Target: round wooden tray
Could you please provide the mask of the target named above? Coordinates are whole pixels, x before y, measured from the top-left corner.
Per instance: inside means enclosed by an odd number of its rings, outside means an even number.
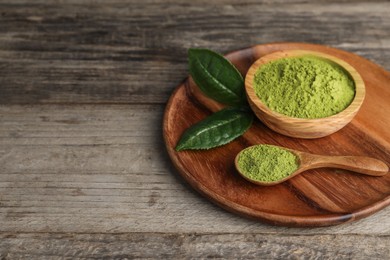
[[[351,53],[320,45],[296,43],[272,43],[239,50],[226,55],[244,76],[252,63],[263,55],[276,51],[295,49],[319,51],[335,56],[348,62],[361,74],[366,85],[366,97],[360,111],[350,124],[332,135],[317,139],[300,139],[283,136],[271,130],[256,119],[252,127],[241,137],[227,145],[205,151],[188,151],[176,152],[174,149],[183,131],[213,112],[223,108],[220,104],[202,95],[191,79],[186,79],[173,93],[166,108],[163,125],[163,132],[168,153],[173,163],[183,178],[202,194],[227,210],[276,225],[295,226],[323,226],[334,225],[352,221],[368,216],[390,204],[390,173],[383,177],[372,177],[354,174],[344,170],[322,169],[308,171],[281,184],[265,187],[257,186],[240,177],[234,167],[234,158],[239,151],[251,145],[260,143],[273,144],[312,153],[334,155],[357,155],[370,156],[384,161],[390,166],[390,73],[370,61]]]

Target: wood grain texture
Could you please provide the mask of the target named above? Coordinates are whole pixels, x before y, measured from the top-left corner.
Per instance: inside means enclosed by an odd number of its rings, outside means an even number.
[[[353,52],[390,69],[389,1],[326,1],[277,0],[245,1],[223,0],[218,1],[154,0],[133,1],[119,0],[36,0],[0,0],[0,105],[0,187],[0,258],[17,259],[135,258],[169,256],[189,257],[256,258],[260,255],[283,258],[325,258],[384,259],[388,254],[390,208],[356,222],[328,228],[302,229],[269,226],[228,213],[197,194],[176,174],[165,152],[160,127],[165,104],[172,91],[188,74],[186,52],[189,47],[205,47],[224,53],[259,43],[293,41],[320,43]],[[366,124],[357,126],[367,132],[377,128],[386,133],[388,130],[377,125]]]
[[[371,157],[357,156],[327,156],[310,154],[304,153],[300,153],[301,168],[300,171],[304,171],[308,169],[313,169],[318,168],[329,167],[343,169],[353,172],[350,173],[355,173],[364,174],[372,176],[382,176],[389,173],[389,168],[387,164],[380,160]]]
[[[390,254],[389,244],[390,237],[377,237],[357,235],[342,236],[338,235],[298,236],[285,235],[281,236],[258,234],[182,234],[172,233],[162,234],[156,233],[110,234],[16,234],[4,233],[0,235],[0,258],[5,259],[40,259],[44,258],[57,259],[78,259],[82,258],[115,259],[153,258],[174,259],[190,258],[199,259],[211,258],[234,259],[355,259],[359,260],[374,259],[387,259]],[[42,245],[41,241],[48,241]]]
[[[27,106],[0,106],[0,191],[0,232],[18,233],[22,232],[37,233],[114,233],[139,232],[184,233],[251,233],[300,235],[305,234],[356,234],[385,236],[390,234],[390,207],[370,217],[357,222],[334,227],[311,229],[299,229],[270,226],[229,213],[214,205],[194,191],[177,173],[170,162],[163,143],[161,129],[164,106],[148,105],[77,105],[70,106],[55,105]]]
[[[258,186],[247,181],[238,174],[234,166],[234,160],[239,151],[251,145],[260,144],[280,145],[291,149],[326,155],[358,155],[375,157],[390,165],[390,137],[388,132],[382,132],[381,129],[388,129],[390,123],[388,118],[390,90],[387,86],[390,82],[390,74],[374,64],[354,54],[319,45],[292,43],[259,45],[227,55],[244,76],[252,62],[269,53],[282,50],[306,50],[322,52],[343,59],[354,67],[363,78],[366,86],[367,97],[356,119],[335,134],[312,140],[286,137],[271,130],[259,121],[255,121],[253,126],[241,137],[227,145],[205,151],[190,151],[176,152],[174,148],[185,129],[204,118],[215,109],[215,102],[208,98],[198,99],[199,94],[193,95],[191,89],[197,88],[192,81],[188,80],[178,87],[169,100],[164,117],[164,136],[168,152],[174,165],[185,179],[196,189],[210,199],[230,211],[274,224],[292,226],[327,226],[353,221],[369,215],[390,204],[390,174],[380,177],[359,176],[343,171],[334,175],[333,170],[324,168],[307,171],[283,183],[272,186]],[[372,132],[365,132],[357,126],[367,123],[382,126]],[[375,120],[370,111],[376,108],[379,103],[383,109],[375,112]]]
[[[296,41],[325,44],[351,51],[370,59],[389,69],[390,18],[388,14],[390,2],[370,2],[357,4],[356,2],[334,3],[323,2],[315,3],[302,3],[298,1],[290,1],[284,4],[265,0],[263,5],[254,1],[219,1],[207,6],[206,1],[180,2],[150,1],[148,5],[141,1],[11,1],[0,1],[0,83],[2,87],[0,103],[5,104],[38,103],[165,103],[174,87],[187,75],[187,49],[191,47],[202,47],[224,52],[266,42]]]

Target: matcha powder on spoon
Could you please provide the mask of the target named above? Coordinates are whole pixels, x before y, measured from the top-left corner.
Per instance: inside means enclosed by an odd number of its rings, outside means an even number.
[[[311,56],[303,56],[299,57],[294,57],[284,58],[269,62],[260,67],[255,74],[254,81],[254,89],[256,94],[264,104],[272,110],[291,117],[312,119],[326,117],[334,115],[344,110],[352,102],[355,95],[355,86],[351,77],[347,71],[337,64],[328,60]]]
[[[237,162],[238,167],[241,173],[250,179],[263,182],[272,182],[277,181],[289,176],[289,175],[297,170],[299,166],[299,160],[297,155],[285,149],[270,145],[254,145],[242,151],[239,156]]]

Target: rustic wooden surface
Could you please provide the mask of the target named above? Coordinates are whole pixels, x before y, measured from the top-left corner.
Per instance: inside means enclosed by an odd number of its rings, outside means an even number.
[[[284,258],[387,259],[390,253],[390,207],[367,218],[353,223],[328,228],[302,229],[269,226],[231,214],[212,204],[192,190],[177,174],[166,154],[162,139],[162,115],[167,100],[173,90],[187,75],[186,50],[190,47],[203,47],[225,52],[267,42],[297,41],[323,44],[354,52],[390,70],[390,4],[386,1],[280,1],[204,1],[122,1],[82,0],[58,1],[0,0],[0,245],[0,259],[110,258],[163,257]]]
[[[197,190],[223,207],[244,216],[248,216],[274,224],[300,227],[333,225],[353,221],[372,214],[390,204],[390,174],[375,178],[348,173],[339,169],[321,168],[305,172],[279,185],[273,185],[268,187],[252,185],[239,176],[234,166],[234,159],[239,151],[255,144],[270,144],[321,155],[351,155],[370,156],[384,161],[388,172],[386,163],[390,165],[390,136],[389,130],[390,93],[390,74],[373,63],[351,53],[320,45],[287,42],[258,45],[233,52],[227,55],[243,75],[249,68],[252,62],[271,53],[280,55],[279,50],[311,50],[341,58],[355,68],[365,81],[366,98],[357,116],[346,126],[332,135],[317,139],[303,139],[288,137],[279,134],[264,125],[264,116],[261,121],[255,120],[251,127],[243,136],[224,146],[205,151],[182,151],[178,152],[174,150],[183,132],[189,127],[208,115],[222,105],[202,94],[199,89],[191,79],[187,80],[177,88],[168,101],[163,122],[163,132],[167,150],[178,172]],[[327,119],[319,119],[317,130],[325,128]],[[300,127],[314,128],[312,122],[300,122]],[[355,96],[361,100],[364,89]],[[353,103],[337,117],[342,118],[342,114],[354,105]],[[381,110],[377,110],[377,104],[381,104]],[[267,117],[268,123],[274,118]],[[276,122],[270,124],[275,127]],[[252,90],[248,95],[254,94]],[[289,128],[285,125],[283,130]]]

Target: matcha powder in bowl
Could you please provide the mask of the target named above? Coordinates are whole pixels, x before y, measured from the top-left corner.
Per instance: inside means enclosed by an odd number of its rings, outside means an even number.
[[[268,108],[279,113],[292,117],[299,118],[312,119],[328,117],[336,114],[347,108],[353,100],[355,95],[355,84],[348,72],[343,68],[332,61],[309,55],[284,58],[272,61],[262,66],[255,72],[253,86],[257,96]]]

